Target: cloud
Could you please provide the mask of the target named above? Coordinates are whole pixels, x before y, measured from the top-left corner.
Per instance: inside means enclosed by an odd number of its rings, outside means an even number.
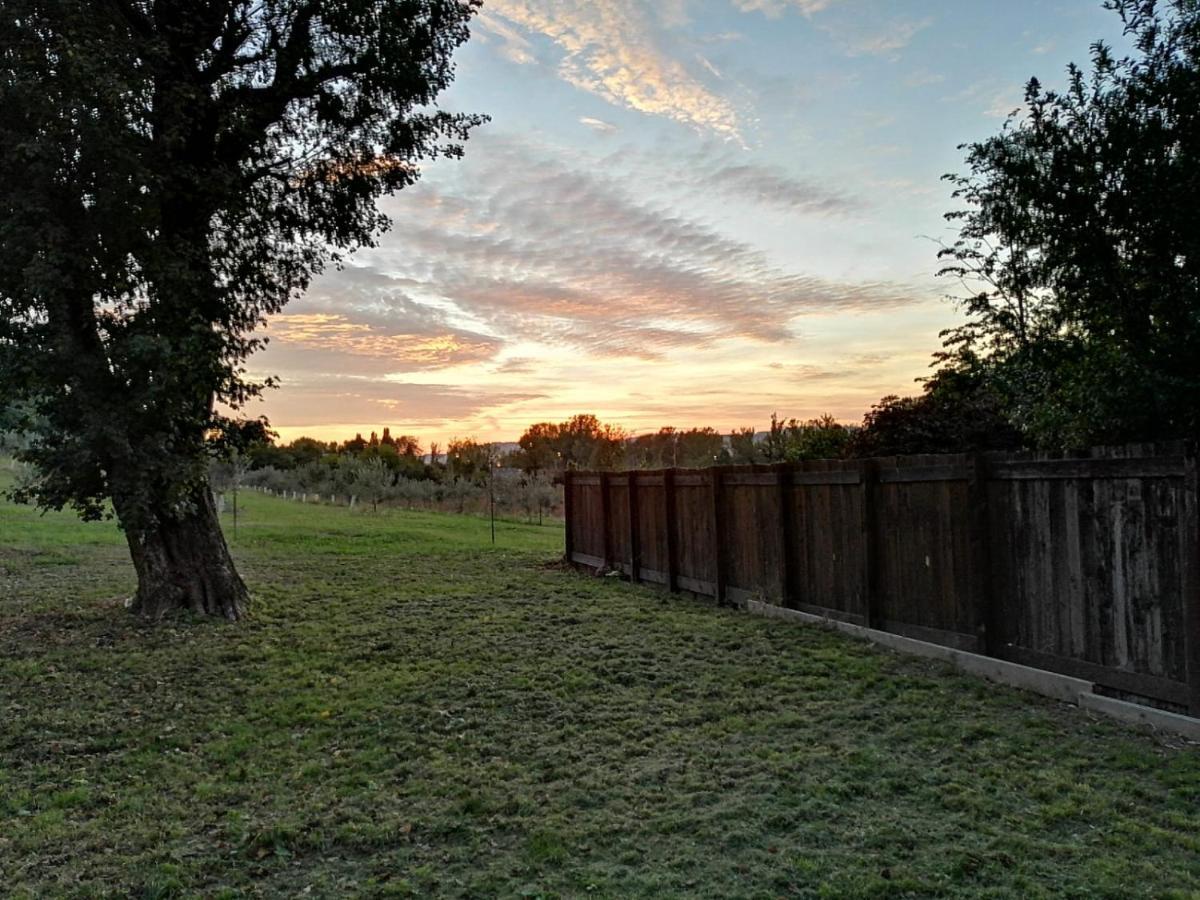
[[[685,16],[682,4],[660,4],[656,18],[649,7],[633,0],[490,0],[488,28],[498,35],[515,27],[550,40],[560,50],[559,75],[570,84],[597,95],[614,105],[665,118],[730,138],[739,137],[737,112],[729,101],[708,89],[669,48],[663,25],[676,27]],[[533,59],[529,49],[506,37],[505,52],[510,58]]]
[[[477,39],[482,42],[496,45],[500,55],[509,61],[521,65],[530,65],[538,61],[534,53],[532,44],[518,30],[485,9],[480,11],[476,20],[482,31]]]
[[[837,0],[732,0],[734,6],[742,12],[760,12],[770,18],[779,18],[788,8],[795,8],[803,15],[810,16],[831,6]]]
[[[828,29],[839,40],[848,56],[888,56],[908,46],[916,35],[934,23],[932,17],[918,21],[895,21],[881,30],[871,30],[856,28],[847,31]]]
[[[513,357],[501,363],[492,370],[496,374],[532,374],[538,370],[539,363],[535,358],[529,357]]]
[[[383,373],[439,369],[493,359],[502,344],[497,339],[452,325],[443,310],[413,300],[403,291],[400,282],[370,266],[354,265],[322,274],[301,299],[288,306],[288,312],[271,317],[266,333],[271,342],[258,364],[273,370],[296,370],[365,373]]]
[[[653,358],[678,347],[701,348],[729,338],[781,343],[794,336],[793,319],[810,314],[896,308],[913,301],[912,293],[897,285],[840,283],[777,268],[757,249],[695,221],[634,198],[621,183],[594,169],[574,169],[554,153],[493,135],[456,173],[463,179],[453,193],[424,184],[405,192],[388,209],[396,217],[391,250],[374,252],[375,265],[392,273],[415,296],[452,307],[451,318],[509,343],[524,340],[575,347],[597,355]],[[775,183],[770,169],[728,167],[732,188],[748,194],[775,189],[794,192],[788,203],[822,208],[830,199],[791,182]]]
[[[903,83],[906,87],[913,88],[918,88],[945,82],[945,75],[923,69],[915,71],[905,78]]]
[[[601,168],[620,165],[623,170],[632,174],[643,184],[659,192],[668,189],[678,192],[681,197],[691,197],[697,194],[719,194],[729,199],[795,214],[823,216],[845,215],[862,209],[867,205],[863,200],[823,180],[796,175],[779,166],[759,161],[753,154],[714,140],[709,140],[690,151],[672,150],[671,163],[664,167],[661,153],[631,152],[624,148],[600,162]]]
[[[943,102],[965,102],[976,106],[982,115],[992,118],[1004,119],[1014,112],[1019,112],[1023,104],[1024,90],[1022,86],[991,79],[973,83],[957,93],[943,98]]]
[[[591,117],[581,117],[578,121],[582,124],[593,130],[607,135],[616,133],[619,129],[615,125],[599,119]]]
[[[340,313],[317,313],[313,314],[280,314],[271,321],[271,329],[277,341],[307,349],[323,350],[379,360],[393,371],[444,367],[489,359],[495,354],[497,342],[483,339],[469,340],[449,330],[438,334],[389,333],[367,322],[355,321]]]
[[[858,202],[840,192],[809,181],[798,179],[775,167],[752,163],[733,163],[715,168],[705,180],[706,184],[728,195],[749,199],[761,204],[778,207],[790,211],[818,214],[839,214],[858,208]]]
[[[542,395],[530,392],[479,389],[443,384],[416,384],[350,376],[322,375],[291,382],[283,389],[270,393],[268,398],[272,420],[292,430],[314,424],[345,423],[402,423],[405,429],[437,428],[451,422],[464,420],[507,405],[537,399]]]

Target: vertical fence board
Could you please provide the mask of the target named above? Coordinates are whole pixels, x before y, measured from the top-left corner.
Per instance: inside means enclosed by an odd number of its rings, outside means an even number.
[[[672,468],[664,473],[663,504],[665,520],[664,524],[666,553],[667,586],[669,591],[673,593],[678,591],[679,557],[677,531],[681,520],[678,514],[675,486],[675,472]]]
[[[791,468],[781,467],[775,472],[776,484],[776,516],[778,528],[778,534],[780,573],[780,604],[787,608],[796,608],[793,556],[796,548],[791,510]]]
[[[877,629],[882,625],[881,593],[879,584],[881,577],[877,537],[878,531],[877,487],[878,477],[878,462],[868,459],[861,464],[861,526],[865,579],[865,617],[868,627]]]
[[[726,556],[726,536],[723,518],[723,494],[722,485],[724,470],[721,466],[709,469],[712,548],[713,556],[713,595],[720,606],[726,604],[727,571]]]
[[[1200,475],[1197,464],[1196,448],[1190,448],[1186,460],[1185,479],[1180,513],[1182,521],[1180,532],[1181,550],[1182,595],[1185,612],[1183,626],[1188,692],[1188,708],[1191,715],[1200,717],[1200,494]]]
[[[627,508],[627,513],[629,576],[634,583],[641,581],[640,570],[641,556],[639,536],[639,514],[637,474],[631,471],[627,476],[626,504]]]
[[[609,549],[609,566],[629,575],[630,546],[629,541],[629,497],[628,478],[613,473],[607,477],[607,505]]]
[[[608,473],[600,473],[599,478],[599,514],[600,518],[601,550],[602,568],[609,568],[613,561],[611,537],[611,526],[612,522],[610,502],[609,477]]]
[[[567,470],[563,475],[564,491],[565,543],[565,558],[568,563],[574,562],[574,555],[575,535],[579,526],[575,513],[574,504],[573,472]]]

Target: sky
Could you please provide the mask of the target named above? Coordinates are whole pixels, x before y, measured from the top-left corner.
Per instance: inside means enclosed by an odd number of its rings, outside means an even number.
[[[323,274],[268,326],[269,348],[252,361],[254,374],[278,376],[282,385],[249,413],[266,414],[284,441],[304,434],[330,441],[386,427],[444,445],[451,437],[514,441],[528,424],[589,412],[638,434],[664,426],[765,427],[772,413],[804,419],[828,413],[853,423],[882,395],[917,393],[942,329],[958,321],[952,282],[936,278],[938,242],[955,236],[943,214],[956,207],[942,174],[963,169],[959,145],[997,133],[1033,75],[1049,86],[1062,85],[1069,61],[1085,62],[1094,39],[1118,40],[1118,22],[1094,0],[488,0],[457,60],[457,79],[440,104],[450,110],[488,113],[492,120],[467,141],[465,159],[429,163],[417,185],[383,201],[393,225],[377,244]]]

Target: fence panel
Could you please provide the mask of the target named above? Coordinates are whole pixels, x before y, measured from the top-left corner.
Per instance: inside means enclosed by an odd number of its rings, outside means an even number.
[[[629,519],[629,498],[628,481],[626,475],[610,474],[607,479],[607,507],[609,538],[609,564],[627,575],[631,575],[631,549]]]
[[[776,605],[785,605],[785,577],[787,568],[780,524],[782,517],[777,473],[745,467],[727,471],[723,478],[719,519],[723,534],[729,599],[737,602],[752,599]]]
[[[604,537],[606,526],[601,497],[601,479],[597,474],[573,474],[567,481],[566,490],[570,496],[569,500],[572,556],[571,561],[593,566],[604,566],[606,553]]]
[[[640,553],[640,579],[656,583],[667,584],[669,571],[667,528],[668,524],[665,487],[665,477],[663,473],[637,473],[635,477],[637,488],[636,518]]]
[[[804,463],[789,472],[786,512],[790,519],[791,543],[789,553],[795,607],[808,612],[865,625],[867,618],[868,566],[862,467],[853,462],[833,461],[814,461]]]
[[[878,461],[878,481],[874,489],[879,627],[903,635],[971,650],[980,649],[971,572],[970,508],[967,499],[972,470],[965,455],[942,457],[904,457]]]
[[[572,561],[594,566],[611,565],[649,581],[737,602],[753,598],[1083,678],[1107,689],[1147,697],[1200,713],[1200,515],[1194,450],[1177,445],[1097,449],[1081,457],[1055,458],[1016,454],[922,456],[863,461],[819,461],[783,467],[738,467],[617,474],[570,473],[567,478],[568,546]]]
[[[994,465],[997,476],[989,486],[996,594],[1003,625],[999,654],[1015,661],[1082,677],[1116,690],[1154,696],[1184,705],[1187,699],[1186,603],[1181,580],[1185,500],[1184,458],[1124,459],[1015,460]]]
[[[680,471],[675,477],[676,536],[678,565],[677,585],[684,590],[716,596],[717,552],[712,511],[713,505],[711,473]]]

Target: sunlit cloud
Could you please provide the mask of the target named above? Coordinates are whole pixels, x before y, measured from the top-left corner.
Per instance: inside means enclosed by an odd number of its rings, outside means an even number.
[[[491,0],[488,29],[505,37],[506,54],[517,61],[532,61],[531,52],[502,31],[514,26],[552,41],[560,49],[559,76],[572,85],[599,96],[614,105],[674,121],[731,138],[739,137],[738,115],[731,102],[710,90],[684,63],[664,46],[663,21],[675,25],[683,14],[681,6],[666,4],[655,17],[653,7],[631,0]]]
[[[471,340],[452,332],[428,335],[386,333],[366,322],[353,321],[343,314],[317,313],[313,314],[282,314],[272,319],[272,331],[276,341],[306,349],[324,350],[379,359],[395,370],[414,368],[439,368],[491,358],[496,350],[496,341]]]
[[[397,207],[396,252],[379,256],[378,264],[409,284],[414,295],[441,299],[504,340],[530,338],[574,346],[594,354],[651,358],[674,346],[702,347],[716,340],[735,337],[774,344],[792,338],[798,317],[834,311],[848,313],[902,307],[914,301],[912,293],[899,284],[841,283],[777,268],[755,247],[629,194],[622,184],[593,171],[573,168],[556,157],[517,141],[491,137],[474,163],[461,169],[471,177],[454,197],[426,185],[411,192]],[[798,207],[810,206],[817,212],[837,200],[780,180],[769,170],[730,166],[722,177],[742,193],[776,192]]]
[[[354,423],[401,424],[406,430],[433,429],[450,430],[453,424],[511,404],[535,399],[538,395],[528,391],[509,391],[468,388],[447,384],[415,384],[369,378],[323,375],[295,381],[284,390],[272,392],[269,397],[272,418],[281,424],[285,435],[294,437],[301,432],[317,435],[322,433],[312,426],[334,423],[329,436],[339,434],[346,438],[345,427]]]
[[[810,16],[831,6],[837,0],[732,0],[734,6],[742,12],[759,12],[771,18],[777,18],[783,15],[788,9],[794,9],[806,16]]]

